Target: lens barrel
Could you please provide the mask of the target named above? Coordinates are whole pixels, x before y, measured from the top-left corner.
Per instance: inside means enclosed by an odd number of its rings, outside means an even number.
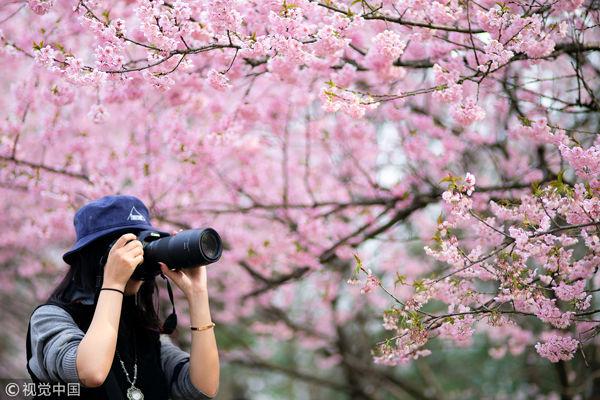
[[[222,242],[220,237],[214,229],[210,228],[192,229],[182,231],[173,236],[169,236],[154,240],[144,244],[144,264],[148,263],[153,264],[159,262],[163,262],[172,269],[182,269],[189,268],[201,265],[207,265],[216,262],[221,257],[222,251]]]

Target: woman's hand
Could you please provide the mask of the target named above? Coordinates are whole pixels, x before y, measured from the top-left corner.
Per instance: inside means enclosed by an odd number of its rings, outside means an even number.
[[[161,271],[179,287],[185,295],[188,300],[192,298],[197,293],[207,293],[207,287],[206,266],[199,266],[177,270],[170,270],[166,264],[159,262]],[[182,228],[178,231],[174,231],[173,236],[184,230]]]
[[[179,287],[188,299],[192,298],[195,294],[207,292],[207,287],[206,266],[200,266],[177,270],[170,270],[167,265],[161,262],[160,264],[162,272],[177,286]]]
[[[143,261],[143,248],[142,243],[138,240],[136,234],[128,233],[121,236],[110,249],[104,271],[104,279],[103,286],[124,289],[127,283],[134,271]]]

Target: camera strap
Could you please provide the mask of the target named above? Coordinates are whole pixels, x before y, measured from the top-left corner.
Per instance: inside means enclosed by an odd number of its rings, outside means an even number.
[[[94,304],[97,304],[100,293],[100,290],[103,283],[103,276],[102,274],[98,274],[96,277],[96,281],[94,297]]]
[[[161,270],[160,275],[166,282],[169,298],[171,302],[172,306],[172,312],[164,321],[162,329],[163,333],[170,334],[174,331],[177,325],[177,316],[174,303],[174,298],[172,288],[169,282],[169,280]]]

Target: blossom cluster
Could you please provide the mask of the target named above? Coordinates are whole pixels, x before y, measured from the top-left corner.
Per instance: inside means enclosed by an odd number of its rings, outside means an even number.
[[[478,196],[474,176],[468,172],[464,178],[450,175],[441,181],[448,183],[448,189],[441,195],[446,205],[447,218],[438,221],[435,246],[425,246],[425,253],[448,266],[442,276],[423,287],[424,281],[415,280],[411,285],[416,292],[404,302],[400,309],[384,313],[384,327],[395,331],[397,336],[403,335],[402,349],[391,349],[376,358],[380,363],[407,362],[417,348],[422,349],[427,344],[422,341],[414,343],[407,339],[406,327],[402,328],[397,316],[409,311],[420,321],[418,327],[428,326],[426,338],[437,337],[448,340],[458,346],[470,346],[477,323],[486,323],[484,331],[499,338],[515,330],[516,323],[522,318],[536,318],[548,328],[538,333],[543,340],[534,346],[539,355],[553,362],[571,360],[580,342],[568,334],[571,327],[579,328],[578,313],[589,308],[594,300],[593,293],[586,288],[595,271],[591,260],[598,257],[599,239],[595,231],[600,225],[600,213],[588,203],[600,204],[598,190],[578,182],[571,188],[559,179],[532,193],[522,195],[518,206],[500,205],[490,200],[488,211],[496,215],[492,218],[483,218],[479,216],[483,211],[476,209],[485,205],[473,199]],[[479,225],[481,230],[494,231],[496,235],[482,241],[468,241],[459,237],[458,233],[472,230],[474,225]],[[438,299],[449,305],[447,311],[434,314],[422,312],[423,307],[431,299]],[[480,294],[478,288],[482,283],[491,280],[499,286],[496,295]],[[532,334],[528,333],[513,351],[519,353],[532,342]],[[489,350],[495,358],[505,356],[508,345]],[[575,258],[573,247],[585,245],[590,253]],[[580,159],[570,158],[569,162],[574,171],[580,166]],[[560,217],[568,226],[555,224]],[[429,293],[423,302],[423,291]],[[403,277],[399,282],[408,285]]]
[[[544,335],[543,342],[535,344],[536,351],[543,357],[554,363],[561,361],[567,361],[573,358],[574,354],[578,347],[579,343],[576,339],[567,336],[563,336],[556,334],[549,333],[549,334]]]

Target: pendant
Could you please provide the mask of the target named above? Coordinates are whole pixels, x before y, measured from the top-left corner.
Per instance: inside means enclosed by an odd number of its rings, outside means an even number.
[[[130,400],[143,400],[144,396],[141,390],[136,387],[132,385],[127,391],[127,398]]]

